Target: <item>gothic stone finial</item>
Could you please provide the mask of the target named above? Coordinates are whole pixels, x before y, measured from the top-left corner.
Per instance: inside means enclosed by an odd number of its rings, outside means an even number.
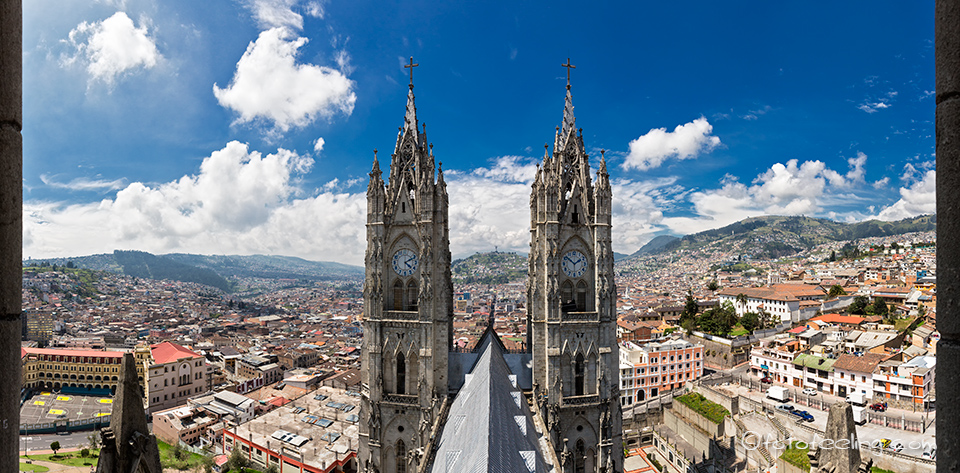
[[[410,78],[409,89],[413,89],[414,85],[413,84],[413,68],[419,66],[419,63],[415,64],[413,61],[412,55],[409,60],[409,64],[402,67],[411,69],[410,70]],[[569,83],[569,78],[568,81]]]
[[[566,67],[567,69],[567,83],[566,88],[570,90],[570,75],[571,69],[576,68],[576,66],[572,65],[570,61],[570,60],[569,56],[566,64],[561,64],[562,67]]]

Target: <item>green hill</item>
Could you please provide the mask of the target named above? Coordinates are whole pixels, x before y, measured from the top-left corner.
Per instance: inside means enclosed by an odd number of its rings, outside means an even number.
[[[459,284],[502,284],[526,280],[527,274],[527,257],[516,253],[494,252],[487,253],[477,253],[469,257],[453,261],[451,265],[451,271],[453,282]]]
[[[757,259],[774,259],[799,253],[824,243],[854,240],[872,237],[881,237],[916,232],[932,231],[936,229],[936,215],[925,215],[892,222],[873,220],[850,224],[825,219],[800,216],[769,216],[749,218],[720,228],[685,236],[667,243],[648,254],[659,254],[677,251],[698,249],[710,245],[729,248],[741,254],[748,254]]]

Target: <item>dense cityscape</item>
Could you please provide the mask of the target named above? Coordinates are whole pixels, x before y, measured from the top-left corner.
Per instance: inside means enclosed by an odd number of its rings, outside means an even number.
[[[117,368],[122,352],[134,353],[145,407],[157,439],[180,456],[167,458],[167,467],[223,467],[238,450],[252,466],[264,469],[281,459],[306,471],[350,471],[350,459],[356,456],[363,304],[361,279],[236,281],[237,286],[268,288],[242,297],[199,283],[144,278],[80,268],[70,260],[33,262],[23,270],[23,384],[21,434],[25,438],[23,454],[47,449],[58,433],[87,432],[110,419],[110,400],[118,387]],[[917,439],[934,443],[936,343],[936,237],[933,231],[821,244],[797,255],[775,260],[754,260],[737,248],[666,252],[620,259],[617,264],[617,334],[620,341],[620,403],[623,408],[627,465],[670,465],[679,472],[698,459],[696,439],[686,438],[650,417],[670,398],[699,389],[702,381],[720,373],[729,376],[723,386],[708,389],[761,402],[766,388],[780,386],[811,406],[830,397],[844,400],[858,395],[858,420],[874,414],[871,427],[881,441],[915,429]],[[523,352],[527,342],[525,256],[493,251],[454,262],[454,350],[473,352],[491,320],[506,350]],[[786,449],[771,449],[763,456],[740,458],[736,453],[712,457],[730,466],[771,467]],[[877,458],[889,447],[903,458],[931,459],[935,450],[900,445],[877,448]],[[96,447],[95,439],[75,434],[70,449]],[[274,438],[279,430],[303,440],[297,449]],[[825,423],[825,413],[813,412],[810,421]],[[78,399],[97,406],[96,412],[76,405]]]

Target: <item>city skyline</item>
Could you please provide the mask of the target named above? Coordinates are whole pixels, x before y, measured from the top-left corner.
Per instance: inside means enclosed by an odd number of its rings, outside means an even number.
[[[192,3],[106,0],[88,5],[57,5],[57,16],[49,15],[51,1],[24,5],[24,257],[76,256],[122,249],[217,254],[269,253],[359,264],[363,255],[365,190],[375,147],[384,161],[394,147],[393,129],[402,124],[411,55],[418,66],[413,73],[418,112],[450,187],[451,249],[456,256],[495,248],[527,252],[529,213],[525,207],[535,166],[561,120],[566,72],[560,65],[570,57],[573,104],[594,168],[604,148],[614,190],[614,250],[629,254],[657,234],[689,234],[759,215],[808,215],[853,222],[870,218],[897,219],[934,211],[932,2],[842,5],[825,10],[756,3],[735,10],[701,1],[681,9],[665,5],[579,8],[572,3],[451,5],[273,0]]]

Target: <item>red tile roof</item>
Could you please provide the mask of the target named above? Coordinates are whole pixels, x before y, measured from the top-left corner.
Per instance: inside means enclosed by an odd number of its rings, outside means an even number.
[[[167,341],[157,344],[151,345],[151,354],[155,364],[164,364],[176,361],[183,358],[198,358],[202,356],[178,344]]]
[[[827,323],[844,324],[860,325],[865,319],[862,317],[847,315],[842,315],[834,313],[826,314],[810,319],[813,321],[819,321]]]
[[[46,348],[38,348],[29,347],[25,348],[21,348],[21,358],[28,354],[47,355],[72,356],[104,357],[115,358],[122,358],[124,352],[118,351],[109,351],[89,349],[68,349]]]

